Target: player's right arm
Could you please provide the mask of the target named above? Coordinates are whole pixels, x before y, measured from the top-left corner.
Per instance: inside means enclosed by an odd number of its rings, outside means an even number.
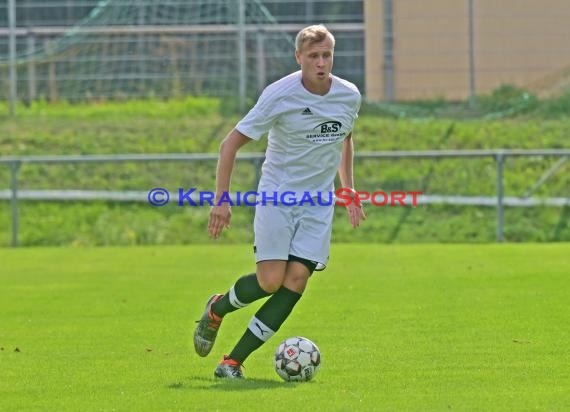
[[[263,135],[269,131],[279,114],[279,110],[274,110],[278,101],[275,97],[277,95],[272,86],[268,86],[261,95],[256,104],[228,135],[221,144],[216,177],[216,189],[215,202],[210,212],[210,216],[208,228],[211,237],[217,239],[221,234],[224,228],[230,227],[231,210],[230,205],[224,202],[217,207],[218,201],[224,192],[229,193],[231,177],[237,151],[244,145],[252,140],[259,140]]]
[[[216,190],[214,204],[211,209],[208,226],[208,230],[211,237],[215,239],[219,238],[224,228],[229,227],[231,218],[231,208],[228,202],[224,202],[218,205],[218,202],[224,193],[229,193],[231,178],[237,152],[243,146],[252,140],[237,130],[233,129],[221,143],[217,167],[216,178]]]

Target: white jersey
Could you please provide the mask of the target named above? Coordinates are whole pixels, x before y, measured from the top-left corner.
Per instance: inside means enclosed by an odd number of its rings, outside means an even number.
[[[343,141],[352,130],[360,108],[361,96],[356,86],[351,83],[333,75],[330,91],[324,96],[311,93],[301,83],[301,71],[297,71],[271,84],[264,90],[257,103],[236,126],[237,130],[251,139],[258,140],[268,131],[268,145],[258,190],[267,193],[277,192],[281,194],[287,191],[299,194],[309,191],[313,197],[319,192],[329,192],[334,190],[334,180],[340,163]]]

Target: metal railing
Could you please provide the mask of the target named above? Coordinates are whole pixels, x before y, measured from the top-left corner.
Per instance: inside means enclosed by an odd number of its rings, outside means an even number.
[[[539,199],[524,197],[504,197],[504,165],[507,157],[557,157],[561,160],[554,166],[559,169],[561,162],[570,157],[570,149],[509,150],[505,149],[494,150],[439,150],[417,151],[388,151],[360,152],[355,154],[355,159],[427,159],[454,158],[493,158],[496,164],[496,193],[495,197],[468,196],[421,195],[417,197],[418,204],[436,204],[496,206],[496,242],[504,241],[504,206],[525,207],[541,205],[548,206],[570,206],[570,197]],[[218,154],[193,153],[195,154],[144,154],[100,155],[30,156],[12,156],[0,157],[0,164],[7,165],[11,169],[10,190],[0,191],[0,199],[8,199],[11,203],[12,236],[11,245],[18,246],[19,216],[18,199],[43,200],[103,200],[126,201],[147,201],[147,192],[76,191],[70,190],[36,190],[19,191],[19,171],[23,164],[101,163],[182,161],[186,162],[199,161],[217,161]],[[239,153],[237,160],[253,163],[256,171],[256,182],[259,180],[261,165],[265,157],[264,153]],[[543,176],[539,182],[544,183],[548,176]]]

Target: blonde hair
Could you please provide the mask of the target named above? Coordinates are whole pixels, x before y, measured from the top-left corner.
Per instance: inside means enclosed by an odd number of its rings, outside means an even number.
[[[320,25],[313,25],[303,28],[297,35],[295,41],[296,50],[301,52],[302,46],[306,43],[312,44],[317,43],[324,41],[328,37],[332,42],[333,49],[335,45],[335,39],[331,32],[323,25],[319,24]]]

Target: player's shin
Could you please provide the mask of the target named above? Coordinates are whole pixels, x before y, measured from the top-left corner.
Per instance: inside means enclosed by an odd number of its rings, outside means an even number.
[[[255,272],[241,277],[222,298],[213,304],[211,308],[213,313],[221,318],[225,316],[226,314],[242,308],[257,300],[270,295],[260,287]]]
[[[242,364],[250,354],[261,346],[272,336],[275,334],[287,318],[302,295],[287,288],[282,286],[258,311],[252,319],[244,334],[228,357]]]

